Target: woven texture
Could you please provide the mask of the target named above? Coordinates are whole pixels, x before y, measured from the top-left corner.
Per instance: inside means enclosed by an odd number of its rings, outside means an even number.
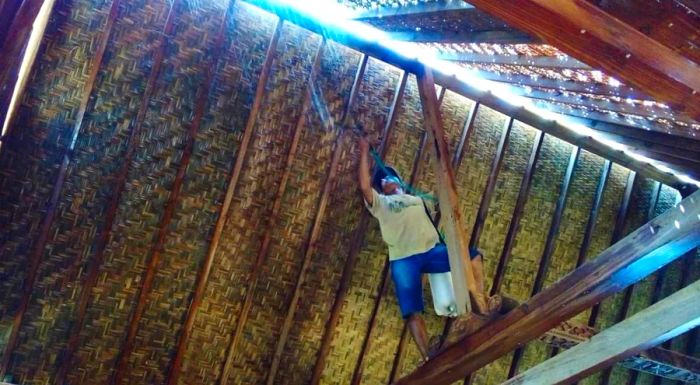
[[[111,2],[67,2],[59,1],[50,20],[15,123],[0,155],[0,229],[0,296],[3,302],[0,313],[0,351],[3,352],[10,329],[10,317],[16,313],[22,280],[26,278],[29,258],[37,246],[40,225],[45,216],[52,189],[57,181],[59,165],[62,157],[69,147],[88,73],[89,64],[95,54],[98,41],[104,37],[104,29]],[[76,241],[84,242],[79,215],[80,206],[90,200],[99,186],[93,186],[92,190],[64,196],[55,218],[67,220],[60,225],[53,225],[49,232],[49,240],[44,248],[30,303],[20,330],[20,340],[10,370],[18,381],[41,383],[48,380],[56,351],[62,347],[64,335],[70,326],[71,296],[74,290],[73,280],[78,273],[85,249],[76,248]],[[73,177],[91,156],[84,153],[92,150],[81,147],[76,155],[81,164],[73,167],[68,173]],[[71,178],[72,192],[81,188],[81,182]],[[105,167],[97,172],[109,174],[109,160],[105,159]],[[86,225],[94,230],[99,223]]]
[[[225,3],[174,2],[172,35],[165,36],[164,60],[149,100],[143,97],[172,4],[153,0],[139,0],[120,3],[68,167],[40,263],[36,283],[9,371],[17,384],[52,384],[77,314],[77,301],[84,292],[91,296],[66,384],[108,384],[128,330],[179,167],[209,66],[218,57],[193,148],[161,253],[125,373],[129,383],[162,384],[170,368],[203,260],[207,254],[234,163],[238,155],[265,57],[278,18],[238,1],[230,14]],[[211,271],[184,356],[179,384],[217,384],[247,295],[253,301],[233,353],[229,384],[265,384],[287,313],[294,312],[274,383],[295,385],[308,383],[325,333],[331,334],[331,343],[320,383],[347,384],[362,366],[361,384],[387,384],[404,328],[390,276],[386,292],[381,292],[381,274],[388,255],[376,222],[363,208],[357,189],[357,137],[323,125],[312,106],[306,114],[295,156],[286,164],[320,37],[285,21],[275,50],[269,77]],[[0,151],[0,329],[0,348],[4,348],[27,267],[64,152],[68,147],[93,57],[104,31],[111,2],[58,2],[10,136]],[[505,278],[503,292],[522,300],[528,298],[572,146],[546,135]],[[484,251],[487,283],[492,281],[536,131],[531,127],[515,123],[478,247]],[[574,174],[545,287],[573,269],[604,160],[583,150]],[[421,159],[415,159],[425,130],[415,75],[410,75],[388,144],[386,160],[407,180],[418,163],[417,189],[433,193],[436,184],[431,141],[427,142]],[[506,116],[481,106],[463,160],[455,174],[465,230],[470,235]],[[402,71],[370,58],[349,116],[362,123],[376,144],[386,123]],[[316,83],[337,123],[345,107],[362,55],[328,40],[321,53]],[[605,191],[588,256],[593,257],[608,247],[629,171],[615,164]],[[453,156],[472,102],[447,90],[440,107],[449,148]],[[290,308],[336,143],[339,157],[318,238],[301,282],[299,302]],[[632,197],[625,233],[645,222],[655,182],[638,175]],[[128,170],[101,267],[92,264],[121,168]],[[686,269],[692,281],[700,274],[700,258],[694,253],[692,259],[674,262],[666,271],[661,298],[677,290]],[[330,331],[327,324],[356,234],[360,252],[350,271],[347,297],[339,304],[339,323]],[[508,354],[476,373],[474,384],[490,385],[504,381],[513,355]],[[638,283],[631,301],[630,315],[648,306],[657,275]],[[527,345],[521,371],[547,358],[548,347],[535,343]],[[420,356],[409,335],[398,377],[414,370]],[[430,335],[441,333],[445,320],[434,315],[427,284],[425,290],[426,321]],[[655,214],[662,213],[678,201],[678,192],[663,186]],[[246,291],[264,237],[270,238],[253,292]],[[610,325],[619,306],[619,296],[604,303],[599,324]],[[95,287],[83,287],[89,268],[99,267]],[[134,157],[126,165],[129,134],[140,124],[133,143]],[[273,208],[283,175],[290,176],[273,217]],[[689,334],[673,340],[672,348],[683,350],[689,343]],[[225,22],[223,49],[214,49],[218,29]],[[369,221],[367,232],[355,234],[364,215]],[[627,371],[615,369],[613,383],[624,381]],[[135,121],[143,102],[146,109],[143,123]],[[372,332],[368,330],[373,307],[378,309]],[[594,376],[581,383],[595,384],[599,377]],[[651,378],[643,375],[639,383],[649,383]]]
[[[276,18],[238,1],[231,18],[226,36],[226,52],[222,55],[209,98],[209,106],[202,125],[203,132],[229,132],[235,136],[235,145],[224,146],[207,140],[201,140],[222,152],[221,164],[215,170],[231,164],[237,155],[245,126],[252,106],[256,88],[266,51],[276,23]],[[246,258],[237,258],[232,250],[241,234],[236,231],[227,231],[227,225],[221,239],[220,248],[231,252],[217,253],[202,303],[196,317],[190,341],[184,358],[180,384],[215,383],[219,376],[225,357],[231,332],[235,325],[235,316],[242,300],[242,285],[235,283],[243,279],[254,256],[252,249]],[[246,264],[237,270],[234,261]]]

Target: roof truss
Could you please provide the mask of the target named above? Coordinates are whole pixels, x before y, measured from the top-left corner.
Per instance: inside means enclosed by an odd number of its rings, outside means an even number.
[[[437,2],[422,2],[415,4],[411,4],[398,7],[382,7],[363,11],[354,16],[354,19],[366,21],[380,18],[401,16],[418,15],[423,15],[441,12],[455,12],[466,11],[474,9],[473,5],[460,1],[452,1],[444,2],[441,1]]]

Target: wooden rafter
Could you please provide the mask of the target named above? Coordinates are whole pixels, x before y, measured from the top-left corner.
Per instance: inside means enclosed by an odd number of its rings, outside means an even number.
[[[550,263],[554,250],[555,243],[559,230],[564,209],[567,201],[569,188],[580,152],[579,147],[573,147],[562,183],[553,216],[544,246],[543,252],[539,261],[538,268],[532,288],[531,297],[539,293],[544,285]],[[509,370],[508,374],[508,378],[512,377],[518,372],[520,361],[524,353],[525,347],[520,347],[515,350]]]
[[[481,78],[501,83],[506,83],[514,86],[513,93],[517,95],[527,96],[526,91],[517,89],[525,86],[535,88],[559,90],[575,93],[583,93],[596,95],[609,96],[642,100],[648,100],[649,96],[633,88],[623,85],[615,87],[610,85],[592,82],[581,82],[570,80],[559,80],[541,76],[535,77],[516,73],[498,72],[476,69],[472,69],[473,74]]]
[[[293,294],[277,344],[266,382],[269,385],[274,385],[276,377],[288,336],[292,326],[297,308],[301,295],[301,289],[306,277],[306,272],[311,262],[311,258],[315,251],[331,192],[332,184],[335,180],[340,159],[344,148],[342,144],[344,136],[348,133],[347,126],[351,119],[350,112],[355,101],[367,66],[368,56],[362,55],[348,99],[345,104],[340,121],[342,125],[334,128],[339,132],[335,141],[331,160],[320,197],[317,210],[305,248],[302,266],[299,272]],[[304,125],[303,118],[306,114],[302,113],[298,126],[293,139],[293,147],[298,142],[301,130]],[[305,102],[308,106],[310,97],[310,91],[305,98]]]
[[[382,7],[363,11],[353,16],[354,19],[366,21],[377,19],[401,16],[406,16],[417,15],[424,16],[430,14],[446,12],[458,12],[475,9],[472,5],[459,1],[437,1],[433,2],[427,2],[411,3],[397,7]]]
[[[473,372],[505,354],[520,345],[536,338],[558,324],[643,278],[662,266],[666,265],[700,244],[700,228],[697,224],[700,213],[700,192],[695,192],[680,203],[641,227],[619,242],[604,251],[595,259],[585,263],[577,269],[512,311],[451,346],[411,374],[397,381],[396,385],[423,384],[429,383],[436,385],[447,384],[462,378],[465,374]]]
[[[0,378],[4,377],[8,370],[14,350],[19,342],[19,331],[27,311],[39,271],[42,256],[52,228],[69,166],[73,160],[73,156],[76,140],[71,140],[69,145],[63,152],[60,165],[58,169],[56,181],[52,187],[46,210],[39,229],[39,235],[34,243],[33,248],[28,260],[27,274],[23,281],[20,302],[12,318],[12,325],[10,334],[7,339],[0,363]],[[71,133],[71,138],[77,138],[82,128],[84,119],[104,56],[112,29],[119,10],[120,0],[115,0],[111,6],[110,11],[98,42],[94,56],[88,62],[88,73],[82,89],[77,91],[80,95],[80,99]],[[37,3],[32,1],[31,4]]]
[[[694,151],[683,148],[661,144],[654,142],[650,142],[638,139],[620,135],[607,133],[601,130],[598,135],[602,137],[629,147],[635,152],[648,157],[664,161],[665,160],[671,163],[681,160],[688,163],[682,163],[690,166],[694,164],[696,167],[700,166],[700,151]],[[657,155],[664,155],[670,158],[660,157]]]
[[[585,135],[575,131],[563,124],[545,117],[535,112],[513,103],[487,90],[481,89],[466,81],[446,73],[435,71],[434,75],[436,83],[452,91],[482,104],[540,130],[588,151],[609,159],[680,190],[688,189],[687,181],[671,173],[660,170],[649,164],[640,162],[633,157],[613,150],[605,144],[592,141]],[[417,72],[424,66],[418,59],[401,55],[388,49],[380,42],[372,39],[365,34],[352,34],[331,22],[310,17],[289,4],[275,3],[264,0],[245,0],[249,3],[288,19],[300,26],[321,34],[333,40],[410,72]]]
[[[495,30],[493,31],[452,31],[448,32],[422,31],[392,32],[387,34],[389,39],[399,41],[405,41],[417,43],[478,43],[501,44],[525,44],[537,42],[532,37],[524,33],[514,30]]]
[[[517,55],[495,55],[470,52],[441,52],[436,55],[440,60],[467,62],[471,63],[509,65],[522,66],[528,66],[544,68],[578,69],[585,70],[593,70],[588,65],[570,57],[566,56],[539,56]]]
[[[469,295],[470,295],[478,313],[484,314],[487,310],[483,294],[477,288],[469,260],[469,242],[466,232],[463,227],[462,215],[459,206],[455,180],[438,104],[432,70],[424,68],[417,76],[425,127],[428,134],[428,141],[434,144],[433,158],[437,183],[436,189],[441,210],[441,219],[444,225],[447,246],[455,295],[455,302],[457,313],[462,314],[471,309]]]
[[[517,235],[520,222],[529,193],[534,176],[536,164],[544,141],[544,135],[541,131],[537,131],[533,142],[531,151],[526,168],[522,177],[518,194],[506,235],[501,253],[495,273],[491,289],[491,296],[500,293],[515,240]]]
[[[497,2],[486,0],[469,0],[470,4],[503,20],[517,28],[532,34],[553,45],[572,56],[594,67],[601,68],[606,72],[647,93],[655,99],[671,105],[674,110],[685,114],[695,120],[700,120],[700,66],[607,13],[591,2],[568,0],[515,0],[507,2]]]
[[[99,235],[98,242],[80,286],[83,288],[77,301],[77,308],[76,317],[71,326],[66,348],[63,352],[55,378],[54,384],[62,385],[69,371],[72,367],[73,357],[79,346],[80,340],[80,334],[84,326],[88,306],[92,296],[92,291],[98,281],[100,269],[104,263],[105,251],[110,240],[120,200],[126,187],[126,182],[132,161],[139,143],[139,139],[150,101],[165,57],[166,39],[171,37],[174,30],[174,14],[171,3],[168,13],[168,17],[158,40],[153,56],[153,63],[142,96],[141,104],[134,120],[129,128],[129,135],[121,166],[114,181],[111,195],[106,211],[104,227]]]
[[[140,322],[145,312],[146,308],[164,249],[165,242],[170,233],[171,223],[179,202],[188,166],[195,149],[195,143],[205,111],[206,105],[217,67],[219,61],[224,49],[227,18],[223,17],[219,22],[215,40],[212,47],[213,54],[206,65],[204,77],[198,87],[193,107],[193,115],[188,128],[185,143],[175,176],[159,225],[156,237],[149,251],[148,262],[143,277],[143,282],[138,291],[138,298],[130,318],[126,336],[121,346],[116,363],[116,368],[110,378],[110,385],[121,385],[128,377],[129,360],[134,348]],[[232,10],[235,0],[229,0],[227,8],[227,14]]]
[[[240,178],[244,160],[246,156],[263,99],[281,31],[282,21],[279,21],[269,41],[265,57],[258,80],[250,112],[247,119],[242,138],[230,176],[211,240],[205,257],[196,279],[195,287],[182,329],[177,341],[176,351],[166,378],[166,384],[171,385],[177,384],[187,347],[194,325],[195,319],[201,305],[223,230],[229,214],[229,210]]]
[[[220,378],[219,385],[227,385],[234,366],[234,360],[241,337],[253,304],[255,290],[259,280],[263,265],[268,256],[272,235],[272,231],[266,231],[260,243],[254,263],[248,277],[245,297],[234,329],[231,336]],[[297,121],[292,145],[288,150],[284,168],[265,227],[271,229],[278,221],[283,199],[291,173],[292,165],[296,152],[299,136],[304,121],[303,117],[311,102],[311,92],[310,88],[316,74],[319,69],[321,56],[327,41],[323,39],[316,51],[308,79],[300,117]],[[275,34],[280,32],[283,20],[280,20]],[[271,57],[275,56],[276,48],[271,52]]]
[[[686,331],[700,324],[700,306],[697,306],[697,298],[700,294],[700,282],[696,282],[629,318],[599,333],[586,342],[571,348],[504,383],[506,385],[565,384],[581,379],[597,370],[607,367],[622,359],[632,356]]]
[[[343,268],[338,289],[335,298],[329,319],[326,324],[319,351],[310,382],[311,385],[315,385],[319,384],[328,354],[330,350],[334,332],[338,322],[344,301],[348,294],[352,272],[361,249],[370,219],[369,213],[363,211],[360,217],[359,223],[354,231],[347,258]],[[378,150],[381,158],[384,159],[388,147],[389,139],[392,134],[398,115],[398,110],[402,101],[408,76],[407,71],[403,73],[395,91],[393,100],[389,111],[388,118],[381,135],[382,140]]]

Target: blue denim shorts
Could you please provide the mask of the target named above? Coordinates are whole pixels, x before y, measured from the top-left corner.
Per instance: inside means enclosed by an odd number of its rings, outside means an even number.
[[[431,249],[425,252],[400,259],[391,261],[390,266],[392,278],[394,282],[395,289],[402,315],[404,319],[408,318],[411,314],[423,312],[424,308],[422,292],[422,274],[427,273],[442,273],[450,271],[449,259],[446,245],[442,244],[438,244]],[[472,259],[481,254],[475,249],[470,249],[470,256]]]

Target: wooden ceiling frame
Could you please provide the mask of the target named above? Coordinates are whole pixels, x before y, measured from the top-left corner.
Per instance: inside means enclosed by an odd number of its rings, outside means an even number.
[[[451,75],[434,70],[435,83],[472,100],[482,104],[551,135],[629,168],[683,191],[693,191],[695,187],[687,184],[687,182],[670,173],[662,171],[647,163],[643,163],[628,155],[614,150],[602,143],[591,141],[587,135],[576,131],[562,123],[544,117],[535,112],[516,104],[510,102],[486,90],[480,89]],[[289,20],[294,20],[294,23],[346,46],[379,59],[404,70],[415,73],[424,65],[417,59],[405,57],[389,50],[380,42],[372,39],[365,35],[351,34],[338,28],[330,21],[319,20],[306,15],[289,4],[272,3],[264,0],[248,0],[247,2]]]
[[[535,43],[539,42],[527,34],[514,30],[491,30],[487,31],[459,31],[455,32],[419,31],[393,32],[386,32],[390,40],[403,41],[419,43],[477,43],[500,44],[526,44]]]
[[[474,10],[473,6],[467,3],[459,1],[451,1],[447,2],[437,1],[432,2],[422,2],[415,4],[404,5],[397,7],[382,7],[374,9],[364,10],[353,16],[353,19],[364,21],[369,21],[392,17],[418,15],[425,15],[437,13],[452,12],[461,12]]]
[[[442,60],[483,64],[494,64],[518,66],[529,66],[541,68],[569,69],[578,70],[593,70],[590,66],[575,59],[567,56],[521,55],[495,55],[472,52],[438,52],[437,57]]]
[[[556,47],[568,54],[619,79],[624,82],[645,92],[655,99],[671,106],[674,110],[695,120],[700,120],[700,66],[664,45],[607,13],[592,3],[585,1],[563,0],[554,1],[544,0],[515,0],[507,2],[497,2],[486,0],[470,0],[469,3],[523,31],[527,32]]]

